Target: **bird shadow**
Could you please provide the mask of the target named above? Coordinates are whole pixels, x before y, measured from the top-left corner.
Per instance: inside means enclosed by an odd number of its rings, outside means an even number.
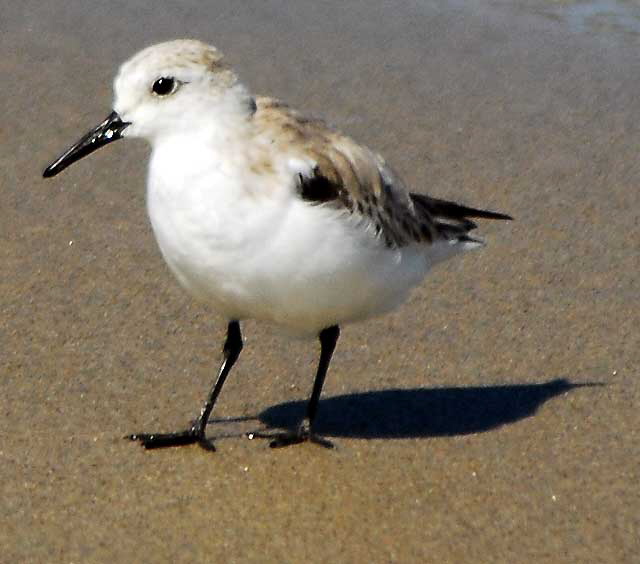
[[[482,432],[532,416],[549,399],[582,387],[602,386],[602,383],[573,383],[565,379],[556,379],[545,383],[475,387],[392,389],[347,394],[325,398],[320,403],[315,429],[319,435],[368,439],[391,438],[411,438],[462,435]],[[270,406],[256,417],[268,428],[293,428],[304,417],[306,401],[293,401]]]

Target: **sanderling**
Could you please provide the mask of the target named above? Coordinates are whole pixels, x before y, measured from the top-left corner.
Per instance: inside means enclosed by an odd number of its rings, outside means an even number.
[[[212,450],[213,446],[205,434],[207,422],[222,387],[243,346],[239,321],[251,318],[271,322],[294,334],[319,337],[320,358],[305,417],[295,430],[271,435],[273,447],[309,440],[330,447],[330,443],[314,434],[314,422],[323,383],[342,325],[385,313],[399,305],[435,263],[483,244],[468,233],[477,226],[470,218],[511,219],[508,215],[472,208],[420,194],[410,193],[382,157],[318,120],[308,118],[275,99],[251,95],[215,48],[195,40],[177,40],[148,47],[123,64],[116,76],[114,112],[47,167],[42,175],[50,177],[100,147],[123,137],[143,137],[152,145],[146,198],[152,227],[164,259],[181,284],[196,297],[209,301],[228,323],[222,361],[216,381],[197,419],[186,430],[174,433],[139,433],[128,436],[149,448],[197,443]]]

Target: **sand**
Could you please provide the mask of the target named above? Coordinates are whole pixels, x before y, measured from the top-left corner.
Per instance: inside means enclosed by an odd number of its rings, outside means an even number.
[[[0,114],[1,263],[0,482],[0,562],[125,562],[545,562],[633,563],[640,549],[640,391],[639,224],[640,74],[638,9],[631,3],[599,2],[291,2],[104,2],[72,0],[55,4],[30,1],[1,3],[0,36],[3,110]],[[442,266],[394,314],[344,329],[321,402],[319,428],[338,445],[334,450],[305,445],[274,451],[264,441],[242,438],[243,429],[293,423],[311,387],[318,345],[284,338],[265,325],[245,323],[246,348],[222,395],[208,434],[219,437],[215,454],[193,447],[148,452],[121,438],[131,432],[175,430],[195,416],[214,376],[225,323],[182,291],[164,265],[151,234],[144,204],[145,144],[121,141],[87,158],[53,180],[41,180],[42,167],[110,111],[112,77],[120,62],[145,45],[176,37],[196,37],[220,46],[253,91],[275,95],[330,121],[385,155],[414,190],[514,214],[516,222],[482,224],[488,247]]]

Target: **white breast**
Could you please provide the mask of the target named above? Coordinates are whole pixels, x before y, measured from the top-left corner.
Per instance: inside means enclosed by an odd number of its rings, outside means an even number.
[[[388,249],[352,217],[328,207],[312,205],[295,197],[289,187],[282,189],[289,179],[284,176],[257,177],[248,173],[243,163],[228,157],[218,163],[209,155],[197,155],[197,148],[186,150],[166,144],[155,148],[150,165],[148,192],[148,208],[154,231],[164,258],[182,285],[194,295],[210,302],[227,319],[256,319],[274,322],[290,332],[311,335],[333,324],[359,320],[391,309],[404,299],[408,291],[422,279],[428,268],[424,250],[416,246],[398,250]],[[265,182],[257,191],[255,183]]]

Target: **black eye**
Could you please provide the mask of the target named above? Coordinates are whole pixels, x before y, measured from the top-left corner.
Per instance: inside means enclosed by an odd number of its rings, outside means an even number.
[[[164,96],[170,94],[174,92],[176,88],[176,80],[171,77],[160,77],[153,83],[152,90],[154,93],[160,96]]]

